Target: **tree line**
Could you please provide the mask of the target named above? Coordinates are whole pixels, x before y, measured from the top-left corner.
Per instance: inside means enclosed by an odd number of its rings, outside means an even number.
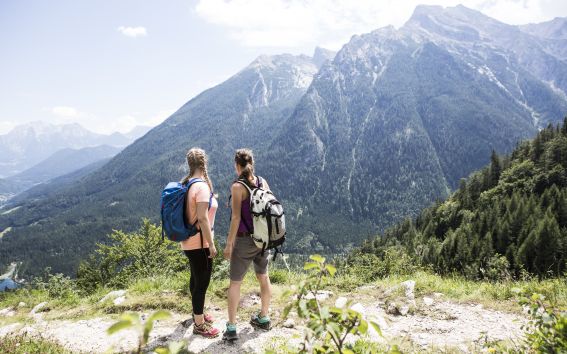
[[[393,247],[403,249],[420,264],[428,266],[443,274],[456,272],[471,278],[518,278],[528,274],[534,274],[540,277],[559,276],[566,272],[567,259],[567,117],[561,125],[549,125],[540,131],[533,140],[519,143],[510,155],[499,156],[493,151],[490,164],[481,170],[474,173],[466,180],[461,180],[459,188],[444,202],[439,201],[423,211],[414,219],[406,219],[373,240],[366,242],[350,256],[351,260],[362,254],[372,254],[383,258],[386,251]]]

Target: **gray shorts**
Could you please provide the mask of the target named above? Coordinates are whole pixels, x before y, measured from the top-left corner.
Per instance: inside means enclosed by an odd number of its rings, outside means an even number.
[[[257,247],[251,237],[247,236],[243,237],[236,237],[235,242],[230,261],[230,280],[235,281],[242,281],[252,261],[254,264],[254,269],[256,274],[267,274],[268,270],[268,259],[269,251],[265,251],[263,256],[261,255],[262,251]]]

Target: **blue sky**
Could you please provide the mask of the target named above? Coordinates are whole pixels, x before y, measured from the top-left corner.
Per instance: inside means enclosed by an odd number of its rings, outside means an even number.
[[[429,3],[451,6],[460,2],[505,22],[516,24],[549,20],[557,16],[567,16],[567,0],[449,0],[429,1],[361,0],[351,1],[329,0],[169,0],[165,1],[81,0],[0,0],[0,135],[16,125],[37,120],[55,123],[77,122],[90,129],[99,132],[126,131],[138,124],[157,124],[195,95],[233,75],[259,55],[285,52],[311,54],[316,44],[337,50],[353,34],[366,32],[390,24],[400,26],[408,19],[417,3]]]

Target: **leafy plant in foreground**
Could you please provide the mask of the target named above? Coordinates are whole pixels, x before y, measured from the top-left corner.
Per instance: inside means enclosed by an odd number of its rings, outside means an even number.
[[[512,290],[520,295],[518,302],[524,309],[529,317],[528,322],[522,326],[524,333],[523,341],[512,346],[508,346],[498,343],[488,346],[488,352],[508,353],[517,354],[523,353],[552,354],[567,353],[567,309],[563,308],[558,308],[555,304],[548,302],[543,294],[534,293],[530,296],[517,289]]]
[[[535,293],[531,297],[523,296],[520,298],[519,303],[526,308],[530,318],[528,324],[523,327],[526,333],[525,349],[537,353],[567,353],[567,310],[558,308],[552,304],[546,301],[545,296]]]
[[[336,269],[333,265],[325,263],[325,258],[319,255],[310,256],[311,262],[306,262],[304,268],[309,274],[306,280],[300,283],[299,288],[295,294],[288,293],[284,296],[295,295],[295,300],[284,309],[284,317],[287,317],[292,309],[296,309],[299,317],[306,321],[306,329],[300,353],[327,353],[331,352],[346,353],[354,353],[352,346],[346,343],[347,336],[351,334],[357,336],[366,334],[371,325],[377,333],[381,334],[378,324],[371,321],[367,321],[361,313],[351,308],[352,301],[345,301],[345,303],[329,306],[322,303],[318,297],[323,286],[328,278],[335,275]]]

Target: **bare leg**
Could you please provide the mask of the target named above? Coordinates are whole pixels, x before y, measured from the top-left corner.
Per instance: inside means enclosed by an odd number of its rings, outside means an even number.
[[[240,293],[241,281],[232,281],[231,279],[230,284],[228,291],[228,306],[229,324],[236,324],[236,315],[240,298]]]
[[[200,315],[194,315],[194,320],[197,325],[202,325],[204,322],[204,315],[202,314]]]
[[[270,280],[268,274],[256,274],[258,280],[260,284],[261,302],[261,311],[260,316],[264,317],[268,315],[270,304],[272,293]]]

